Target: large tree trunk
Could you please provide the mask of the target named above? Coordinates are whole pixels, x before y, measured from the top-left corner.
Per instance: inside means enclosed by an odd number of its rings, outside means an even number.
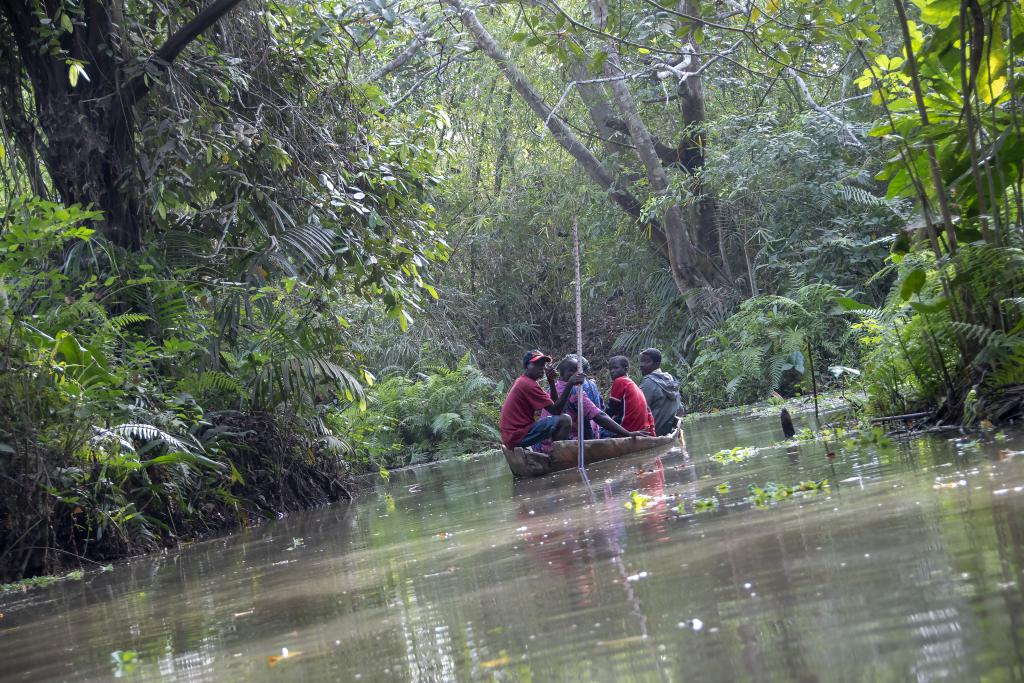
[[[654,193],[663,199],[667,199],[670,193],[668,175],[656,148],[655,141],[640,116],[627,83],[616,43],[608,39],[602,47],[608,56],[604,65],[604,73],[614,100],[624,120],[637,154],[644,166],[649,184]],[[716,270],[704,254],[700,254],[691,239],[688,223],[684,218],[682,209],[673,201],[665,201],[662,213],[669,250],[669,259],[672,275],[681,291],[693,287],[701,287],[715,284],[714,280],[707,276]],[[604,0],[590,0],[592,15],[598,29],[603,30],[607,17],[607,7]]]
[[[85,0],[70,32],[58,19],[64,4],[58,0],[0,0],[0,16],[7,21],[16,45],[18,60],[32,91],[39,127],[45,140],[31,140],[31,145],[40,147],[40,155],[59,199],[66,204],[77,203],[103,211],[102,233],[116,245],[135,251],[143,244],[144,221],[133,182],[135,120],[134,105],[150,91],[151,84],[192,40],[242,0],[215,0],[172,35],[162,47],[150,56],[141,72],[128,74],[124,71],[125,44],[112,17],[121,16],[120,0]],[[72,80],[68,59],[81,62],[85,73]],[[37,37],[52,35],[40,44]]]
[[[2,0],[2,9],[11,27],[22,67],[29,80],[35,104],[37,121],[44,138],[40,153],[57,195],[66,204],[76,203],[101,209],[104,213],[103,233],[117,245],[136,249],[141,243],[142,224],[136,205],[122,186],[128,175],[132,158],[132,110],[119,107],[114,27],[106,4],[95,0],[84,3],[83,22],[68,35],[56,22],[56,9],[51,2],[45,3],[51,23],[42,26],[31,3],[21,0]],[[73,85],[64,56],[40,48],[32,38],[40,31],[52,31],[69,58],[84,61],[84,75]]]
[[[709,254],[717,251],[721,260],[722,271],[728,281],[732,280],[730,263],[718,220],[717,200],[714,196],[705,194],[701,176],[705,163],[705,124],[706,120],[705,101],[701,76],[697,73],[679,81],[677,92],[685,138],[681,144],[686,168],[693,175],[696,185],[693,191],[701,198],[691,212],[692,221],[696,226],[696,240],[702,251]],[[686,38],[691,54],[690,73],[696,73],[702,66],[700,46],[693,31]],[[679,11],[690,16],[700,16],[698,7],[690,0],[679,0]]]

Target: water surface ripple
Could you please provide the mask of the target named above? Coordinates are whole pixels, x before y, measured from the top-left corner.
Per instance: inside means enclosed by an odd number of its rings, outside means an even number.
[[[514,482],[501,457],[481,457],[396,473],[354,502],[283,519],[262,528],[119,564],[111,571],[21,594],[0,596],[0,679],[17,681],[110,679],[207,681],[348,680],[651,681],[785,681],[1024,680],[1024,452],[1024,433],[914,437],[885,444],[830,444],[838,456],[830,463],[823,442],[762,449],[741,462],[722,464],[708,457],[719,448],[768,444],[781,439],[776,421],[717,417],[686,424],[689,453],[674,449],[594,466],[588,488],[574,471],[535,481]],[[827,479],[832,487],[758,508],[748,502],[748,486]],[[119,665],[111,656],[114,651],[135,651],[135,662]]]

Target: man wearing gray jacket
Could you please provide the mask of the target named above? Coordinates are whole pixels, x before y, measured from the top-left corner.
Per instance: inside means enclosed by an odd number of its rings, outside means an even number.
[[[662,436],[671,433],[677,425],[677,416],[680,411],[681,403],[679,391],[679,382],[668,373],[660,369],[662,355],[658,349],[650,348],[641,352],[639,366],[643,376],[639,386],[645,397],[654,418],[657,436]]]

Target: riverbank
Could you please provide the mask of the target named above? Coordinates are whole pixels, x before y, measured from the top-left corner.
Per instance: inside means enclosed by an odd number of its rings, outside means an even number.
[[[6,424],[4,431],[14,435],[11,453],[4,453],[4,477],[0,478],[0,583],[103,566],[112,561],[259,524],[266,520],[350,498],[352,477],[343,459],[281,416],[227,412],[207,415],[202,428],[195,431],[195,444],[166,443],[173,437],[154,427],[137,426],[139,434],[123,436],[115,449],[103,450],[94,442],[92,447],[63,450],[22,424],[20,433]]]
[[[734,416],[741,419],[751,419],[763,417],[777,416],[784,408],[792,414],[805,413],[813,413],[815,409],[814,396],[804,395],[786,399],[774,398],[764,401],[715,410],[687,413],[683,419],[684,424],[689,421],[715,416]],[[865,395],[848,392],[831,391],[818,394],[818,414],[859,409],[865,399]]]

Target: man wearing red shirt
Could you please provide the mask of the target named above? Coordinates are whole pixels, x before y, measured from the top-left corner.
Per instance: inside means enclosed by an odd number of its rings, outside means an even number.
[[[633,380],[628,377],[629,365],[628,359],[623,356],[615,356],[609,360],[609,373],[613,381],[609,401],[609,413],[613,418],[617,418],[624,429],[631,431],[641,431],[653,436],[655,432],[655,425],[653,416],[648,407],[644,394]]]
[[[580,372],[567,379],[568,389],[559,397],[554,369],[545,366],[552,359],[536,349],[527,353],[523,358],[524,372],[513,385],[502,407],[500,417],[500,430],[503,444],[509,448],[521,447],[525,448],[547,440],[563,440],[569,437],[572,426],[571,418],[563,412],[573,387],[582,384],[585,378]],[[550,393],[544,392],[539,383],[539,379],[546,375]],[[537,419],[541,410],[547,410],[551,415]]]

